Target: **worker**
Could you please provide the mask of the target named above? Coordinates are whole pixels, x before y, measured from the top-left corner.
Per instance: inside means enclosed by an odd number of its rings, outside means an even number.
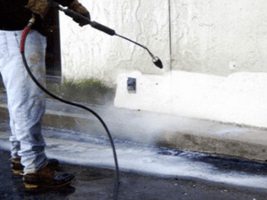
[[[45,152],[45,148],[46,144],[41,132],[41,120],[45,110],[45,95],[35,84],[30,78],[24,66],[20,53],[20,40],[23,28],[27,25],[34,12],[36,18],[36,22],[33,26],[27,37],[25,48],[25,55],[31,70],[34,75],[40,83],[45,84],[45,62],[46,40],[45,32],[47,27],[44,23],[45,19],[49,10],[53,4],[48,0],[0,0],[0,71],[6,90],[11,132],[10,143],[11,141],[11,167],[14,174],[22,174],[25,187],[30,189],[41,187],[60,187],[68,184],[74,179],[74,175],[66,173],[56,176],[55,173],[59,164],[56,159],[48,159]],[[76,0],[56,0],[54,1],[73,10],[86,17],[90,17],[88,10]],[[82,26],[85,24],[76,20]]]

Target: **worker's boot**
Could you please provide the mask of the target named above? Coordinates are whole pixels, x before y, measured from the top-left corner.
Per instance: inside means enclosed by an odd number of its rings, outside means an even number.
[[[11,161],[11,168],[13,172],[13,174],[18,175],[23,175],[24,171],[23,172],[24,166],[21,164],[20,159],[21,158],[12,158]],[[60,171],[59,163],[57,159],[48,159],[48,164],[46,164],[51,166],[54,170],[59,171]]]
[[[19,175],[23,174],[23,170],[24,168],[20,161],[20,158],[12,158],[11,161],[11,168],[13,172],[13,174],[18,175]]]
[[[34,173],[25,174],[23,178],[23,181],[26,189],[49,188],[47,189],[50,189],[57,188],[69,185],[74,178],[74,175],[65,173],[63,174],[55,175],[55,170],[51,167],[52,166],[47,164],[47,165],[36,172]]]

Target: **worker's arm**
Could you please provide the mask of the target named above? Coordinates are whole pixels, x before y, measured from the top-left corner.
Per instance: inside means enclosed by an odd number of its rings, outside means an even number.
[[[45,16],[50,8],[49,0],[23,0],[26,6],[25,7],[38,14],[42,16]],[[68,6],[69,8],[70,9],[88,18],[90,18],[90,15],[88,11],[83,5],[78,2],[78,0],[56,0],[54,1],[64,6]],[[82,26],[84,24],[78,20],[73,19],[77,22]],[[26,2],[28,3],[25,3]]]

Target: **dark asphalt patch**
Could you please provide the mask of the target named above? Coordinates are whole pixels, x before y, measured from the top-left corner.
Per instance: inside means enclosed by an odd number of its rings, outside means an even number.
[[[184,157],[195,162],[200,162],[209,164],[213,166],[218,170],[226,173],[227,172],[238,172],[242,171],[244,173],[254,175],[267,175],[267,163],[265,162],[259,162],[230,157],[225,157],[207,154],[203,153],[189,152],[176,149],[172,149],[163,147],[162,148],[158,148],[157,153],[161,155],[170,156],[177,156]]]
[[[201,180],[183,177],[169,178],[160,177],[143,174],[120,172],[121,179],[118,191],[118,200],[192,200],[197,200],[201,199],[210,200],[241,200],[239,199],[246,200],[266,200],[267,192],[266,190],[232,186],[223,184],[214,184],[216,183]],[[67,200],[71,199],[78,200],[99,200],[108,200],[113,199],[114,191],[114,183],[115,173],[113,170],[97,168],[88,166],[70,165],[65,163],[61,164],[63,171],[67,171],[74,174],[77,180],[73,182],[70,187],[59,190],[44,190],[32,191],[30,192],[24,189],[21,177],[13,176],[10,169],[9,152],[0,151],[0,161],[1,165],[0,170],[0,176],[1,180],[0,185],[0,200],[50,200],[54,199],[61,200]]]

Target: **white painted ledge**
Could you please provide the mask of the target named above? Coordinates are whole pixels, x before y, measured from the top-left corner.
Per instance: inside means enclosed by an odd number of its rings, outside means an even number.
[[[246,72],[234,73],[227,77],[185,72],[181,71],[174,71],[161,76],[153,75],[143,75],[139,72],[134,72],[127,74],[120,74],[117,78],[117,89],[114,103],[116,107],[145,110],[155,112],[177,114],[183,116],[204,119],[213,120],[230,123],[242,124],[259,127],[267,128],[267,73],[250,73]],[[129,93],[127,90],[127,81],[128,77],[137,78],[137,86],[136,93]]]

